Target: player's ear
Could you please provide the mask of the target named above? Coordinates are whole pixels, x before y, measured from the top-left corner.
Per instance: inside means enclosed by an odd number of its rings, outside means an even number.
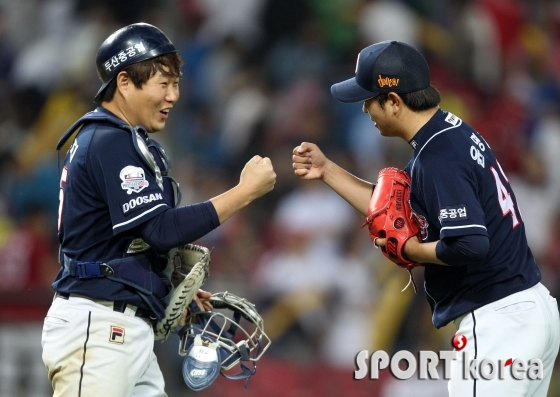
[[[126,71],[121,71],[116,77],[117,91],[118,91],[122,94],[121,95],[125,96],[128,91],[129,87],[132,83],[130,79],[130,77]]]
[[[388,96],[386,103],[396,113],[400,110],[404,104],[401,97],[397,94],[393,92],[389,92],[387,96]]]

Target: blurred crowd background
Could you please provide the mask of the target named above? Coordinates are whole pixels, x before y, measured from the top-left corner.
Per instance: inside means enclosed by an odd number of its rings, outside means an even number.
[[[20,0],[0,0],[0,397],[47,396],[52,394],[41,358],[41,324],[54,294],[50,285],[58,270],[56,228],[59,177],[55,147],[60,135],[85,112],[94,109],[92,99],[99,86],[94,63],[97,48],[110,33],[130,23],[144,21],[160,27],[174,42],[185,62],[181,84],[181,98],[172,111],[166,130],[154,136],[168,151],[173,162],[172,174],[181,184],[183,204],[204,201],[236,185],[243,165],[255,154],[270,157],[277,174],[276,188],[196,243],[213,248],[211,276],[204,288],[216,292],[226,290],[256,303],[273,343],[245,391],[243,383],[220,379],[199,396],[446,396],[446,381],[396,381],[386,374],[379,380],[353,380],[354,358],[360,350],[450,350],[453,325],[435,330],[423,291],[401,290],[408,282],[408,273],[388,262],[371,244],[363,219],[346,203],[319,182],[301,182],[292,172],[291,152],[302,141],[316,142],[331,159],[361,178],[375,182],[379,170],[386,166],[404,167],[412,154],[409,146],[401,140],[380,137],[372,122],[361,111],[361,104],[341,105],[330,96],[330,85],[353,76],[357,54],[365,46],[389,38],[416,45],[429,60],[433,84],[442,92],[442,106],[472,124],[492,146],[516,193],[531,248],[543,273],[543,282],[558,298],[560,289],[560,1],[542,0]],[[182,381],[177,337],[155,347],[170,396],[194,395]],[[557,364],[549,396],[560,396],[560,368]],[[422,285],[422,268],[413,270],[418,285]]]

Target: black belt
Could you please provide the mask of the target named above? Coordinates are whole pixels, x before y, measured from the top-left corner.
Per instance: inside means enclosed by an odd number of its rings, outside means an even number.
[[[124,313],[128,303],[121,301],[113,301],[113,311],[121,313]],[[150,316],[149,312],[141,308],[137,308],[135,313],[135,317],[138,317],[146,319],[152,320]],[[70,294],[56,291],[55,294],[55,298],[59,298],[63,299],[68,300],[70,296]]]

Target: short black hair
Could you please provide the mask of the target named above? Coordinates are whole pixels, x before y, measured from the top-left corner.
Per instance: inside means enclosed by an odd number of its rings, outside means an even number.
[[[130,65],[123,69],[129,76],[134,85],[139,88],[159,71],[166,75],[177,77],[181,76],[181,70],[183,63],[181,57],[175,52],[170,53],[136,63]],[[104,91],[101,97],[101,102],[112,100],[116,91],[117,85],[117,78],[115,77]],[[168,68],[168,73],[163,69],[164,67]]]
[[[422,111],[430,109],[439,105],[441,98],[439,91],[432,85],[422,90],[404,94],[398,94],[406,105],[413,111]],[[388,94],[378,94],[375,98],[381,107],[383,107],[388,98]]]

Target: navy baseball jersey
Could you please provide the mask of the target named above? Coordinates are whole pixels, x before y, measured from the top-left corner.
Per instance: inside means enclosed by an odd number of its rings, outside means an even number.
[[[489,239],[490,245],[488,253],[483,260],[465,265],[444,266],[435,264],[425,264],[425,291],[433,313],[433,323],[438,329],[465,313],[512,294],[529,288],[540,281],[541,276],[527,242],[522,217],[508,180],[488,144],[473,128],[453,114],[438,110],[428,123],[422,127],[409,143],[414,149],[413,157],[405,169],[412,177],[410,202],[413,211],[419,216],[423,242],[430,242],[450,237],[474,235],[486,235]]]
[[[92,122],[85,125],[79,132],[65,158],[60,184],[60,202],[58,226],[58,235],[61,246],[61,253],[76,262],[106,262],[127,256],[132,242],[139,237],[133,228],[174,206],[174,189],[167,177],[159,180],[135,146],[130,131],[106,122]],[[72,277],[63,265],[53,284],[53,288],[59,292],[80,294],[94,298],[115,301],[123,301],[145,309],[149,309],[136,291],[124,284],[104,277],[88,278]],[[137,128],[138,136],[144,140],[160,169],[165,171],[168,166],[167,159],[162,155],[160,146],[151,140],[143,129]],[[101,106],[94,112],[116,117]],[[168,291],[150,291],[160,300]],[[166,261],[162,258],[161,266],[165,267]]]

